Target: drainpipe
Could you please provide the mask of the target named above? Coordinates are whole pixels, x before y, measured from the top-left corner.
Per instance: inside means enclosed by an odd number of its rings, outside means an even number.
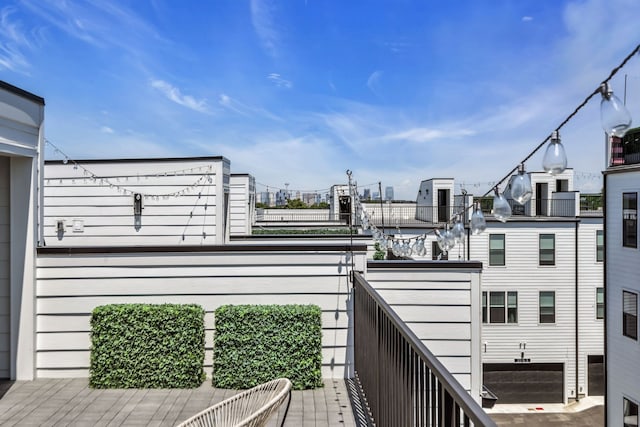
[[[579,219],[575,224],[575,384],[576,402],[580,401],[579,394],[579,319],[578,306],[579,308],[578,299],[579,298],[578,291],[579,282],[578,273],[579,269],[578,264],[578,241]]]

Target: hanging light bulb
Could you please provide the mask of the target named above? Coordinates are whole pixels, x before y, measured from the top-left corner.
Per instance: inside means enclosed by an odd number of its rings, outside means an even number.
[[[531,199],[533,194],[531,182],[529,175],[525,173],[524,163],[518,166],[518,173],[512,177],[511,181],[510,186],[511,197],[518,203],[523,205]]]
[[[484,216],[482,212],[480,202],[475,203],[474,211],[471,217],[471,231],[473,235],[477,235],[485,231],[487,226]]]
[[[555,175],[563,172],[567,166],[567,157],[564,148],[561,143],[558,131],[553,131],[543,159],[543,169],[550,174]]]
[[[435,232],[436,236],[436,240],[437,244],[441,251],[446,252],[445,248],[444,237],[442,233],[438,230],[436,228]]]
[[[455,245],[455,239],[453,234],[450,230],[449,224],[446,224],[444,233],[442,234],[443,244],[443,249],[445,252],[449,252]]]
[[[394,256],[399,257],[401,256],[401,247],[400,243],[396,241],[392,244],[391,249]]]
[[[404,241],[401,247],[401,252],[402,256],[407,257],[408,257],[412,254],[412,250],[410,244],[409,246],[409,241]]]
[[[421,257],[425,255],[426,251],[426,249],[424,245],[424,238],[423,238],[418,237],[412,247],[413,254],[414,252],[416,255]]]
[[[494,193],[495,193],[493,201],[493,214],[495,218],[504,223],[510,218],[512,213],[509,203],[505,197],[501,194],[499,192],[497,187],[494,187]]]
[[[632,119],[630,114],[623,103],[613,93],[608,83],[603,83],[600,87],[600,92],[602,96],[600,107],[601,119],[602,127],[609,136],[623,137],[631,125]]]
[[[455,223],[454,224],[451,232],[452,232],[454,239],[456,244],[460,244],[464,240],[464,236],[465,230],[463,223],[461,222],[460,215],[456,215]]]

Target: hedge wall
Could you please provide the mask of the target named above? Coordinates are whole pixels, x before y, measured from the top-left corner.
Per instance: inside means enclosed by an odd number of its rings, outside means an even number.
[[[200,386],[205,378],[203,367],[204,359],[204,311],[199,305],[184,305],[164,304],[160,305],[138,304],[117,304],[101,306],[94,309],[91,318],[91,339],[90,386],[96,388],[191,388]]]
[[[315,305],[226,305],[218,308],[215,312],[214,352],[213,365],[213,383],[215,387],[239,389],[248,388],[279,377],[286,377],[292,381],[294,389],[308,389],[322,387],[321,364],[321,309]]]

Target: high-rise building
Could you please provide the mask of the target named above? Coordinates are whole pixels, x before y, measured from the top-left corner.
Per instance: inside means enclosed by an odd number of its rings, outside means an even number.
[[[365,188],[363,192],[363,199],[366,200],[370,200],[371,198],[371,192],[369,188]]]
[[[385,189],[385,200],[394,200],[394,190],[392,186],[387,186]]]

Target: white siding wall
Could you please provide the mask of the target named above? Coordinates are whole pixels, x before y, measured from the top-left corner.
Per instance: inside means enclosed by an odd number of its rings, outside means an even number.
[[[636,167],[625,173],[612,173],[606,175],[606,215],[607,219],[605,237],[606,257],[606,319],[607,331],[606,335],[607,345],[606,370],[607,374],[607,423],[611,426],[622,426],[622,410],[624,397],[640,404],[640,342],[622,335],[622,290],[640,293],[639,269],[640,263],[640,249],[622,247],[622,221],[623,217],[622,206],[622,193],[627,192],[640,192],[640,170]]]
[[[10,228],[9,213],[9,157],[0,157],[0,378],[9,378],[10,374],[10,337],[9,332],[10,318],[9,314],[10,302],[10,264],[9,249],[10,243],[9,232]]]
[[[479,399],[481,386],[480,333],[479,304],[480,270],[460,268],[447,268],[444,262],[439,269],[435,263],[433,268],[374,268],[368,268],[366,279],[422,341],[425,345],[444,365],[474,398]]]
[[[255,211],[255,180],[250,175],[231,175],[230,180],[229,213],[230,235],[249,235],[251,234]]]
[[[596,319],[596,288],[604,287],[604,262],[596,262],[596,231],[603,229],[603,218],[582,218],[579,227],[579,255],[578,259],[579,265],[579,313],[579,380],[580,394],[591,394],[588,387],[587,359],[589,355],[604,355],[604,319]]]
[[[484,233],[471,237],[471,260],[483,261],[482,291],[518,291],[518,324],[484,324],[482,328],[482,353],[483,363],[512,363],[524,353],[524,358],[530,358],[532,363],[565,363],[565,400],[575,396],[575,222],[513,222],[503,223],[491,222]],[[539,324],[539,291],[555,291],[556,322],[552,324]],[[539,234],[555,234],[555,266],[539,266]],[[489,235],[494,234],[505,234],[505,266],[490,266],[489,261]],[[526,343],[525,349],[521,343]]]
[[[45,168],[44,211],[44,233],[46,246],[176,245],[223,244],[225,223],[221,218],[220,204],[224,203],[223,190],[224,161],[219,158],[193,160],[120,162],[113,161],[82,163],[77,167],[71,162],[46,163]],[[133,209],[133,193],[145,194],[140,224],[136,224]],[[56,230],[57,220],[65,220],[65,232],[60,234]],[[83,231],[74,230],[74,220],[83,222]],[[91,174],[96,175],[98,179],[92,179]]]
[[[251,246],[238,249],[235,245],[216,252],[189,252],[49,254],[39,253],[37,288],[37,377],[88,377],[90,338],[90,314],[96,306],[115,303],[197,303],[205,308],[206,346],[205,364],[207,375],[211,376],[214,315],[215,308],[225,304],[317,304],[322,308],[323,340],[323,376],[342,378],[351,374],[352,334],[350,285],[347,280],[351,263],[347,259],[347,253],[334,246],[326,250],[315,245],[267,251]],[[355,268],[363,271],[365,251],[354,255]]]

